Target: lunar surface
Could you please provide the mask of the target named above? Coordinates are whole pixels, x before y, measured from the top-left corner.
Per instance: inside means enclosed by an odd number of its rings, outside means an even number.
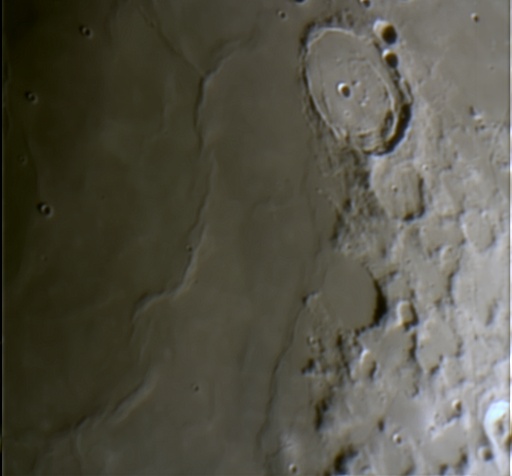
[[[5,475],[319,476],[510,475],[510,238],[509,3],[499,0],[101,0],[77,1],[5,0],[3,36],[4,232],[3,423],[1,445]]]

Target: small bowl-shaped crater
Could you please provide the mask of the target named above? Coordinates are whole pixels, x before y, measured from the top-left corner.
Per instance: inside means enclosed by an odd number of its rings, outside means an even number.
[[[350,86],[347,83],[341,82],[337,85],[337,93],[346,98],[347,98],[351,96],[351,90]]]
[[[488,461],[492,460],[494,456],[492,451],[490,447],[488,446],[483,446],[478,449],[478,456],[480,460],[484,461]]]
[[[374,24],[374,33],[383,41],[388,44],[392,44],[396,43],[398,39],[398,35],[396,30],[394,26],[390,23],[386,21],[382,20],[377,20]]]
[[[393,51],[388,49],[383,52],[382,56],[384,61],[389,67],[393,68],[397,68],[399,64],[399,62],[398,55]]]
[[[396,42],[398,37],[395,29],[393,25],[389,24],[381,31],[382,38],[386,43],[391,44],[392,44]]]
[[[39,213],[45,217],[49,218],[53,216],[54,212],[53,208],[48,204],[44,202],[40,202],[37,206],[37,211],[38,209]]]
[[[25,99],[30,102],[30,103],[35,104],[38,102],[38,98],[36,94],[34,92],[30,91],[26,91],[25,94]]]
[[[457,399],[455,399],[452,403],[452,407],[453,411],[457,414],[460,414],[462,411],[462,404],[461,400]]]
[[[83,25],[82,24],[79,28],[79,31],[81,35],[89,39],[93,37],[93,33],[92,29],[87,26]]]

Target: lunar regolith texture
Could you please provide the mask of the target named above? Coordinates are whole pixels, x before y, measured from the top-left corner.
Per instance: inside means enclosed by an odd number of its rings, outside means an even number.
[[[509,475],[510,452],[509,3],[501,0],[139,0],[9,0],[4,3],[4,407],[2,447],[4,475],[260,476],[283,475]]]

